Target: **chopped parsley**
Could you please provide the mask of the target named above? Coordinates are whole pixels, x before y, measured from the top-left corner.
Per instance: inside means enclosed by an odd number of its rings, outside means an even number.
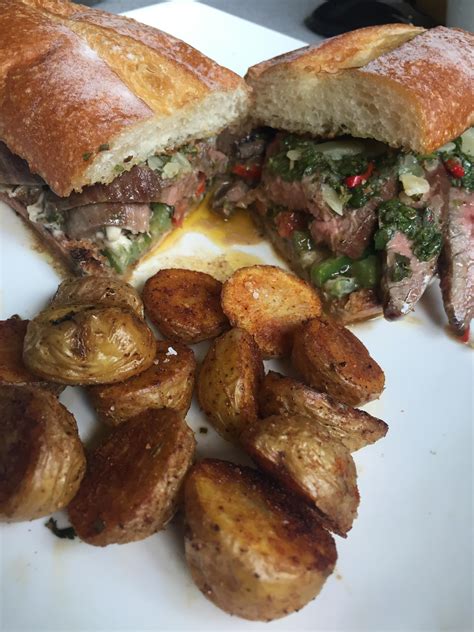
[[[84,161],[88,161],[91,157],[92,156],[92,152],[85,152],[82,157]]]
[[[76,532],[72,526],[68,527],[60,528],[57,525],[57,521],[51,517],[44,525],[57,537],[62,539],[66,539],[73,540],[76,536]]]
[[[394,259],[394,263],[389,272],[391,281],[398,282],[410,276],[411,276],[411,271],[410,262],[409,258],[396,252]]]
[[[98,151],[101,152],[106,151],[110,149],[110,145],[108,143],[104,143],[99,146]]]
[[[374,236],[375,249],[384,250],[397,231],[403,232],[412,243],[413,252],[419,261],[427,261],[440,254],[442,244],[442,234],[438,223],[429,207],[418,210],[404,204],[399,199],[393,199],[381,204],[378,210],[380,227]]]
[[[442,150],[440,153],[441,158],[449,173],[450,172],[449,161],[453,161],[461,167],[461,171],[465,173],[460,177],[456,177],[455,173],[450,173],[450,174],[451,184],[456,187],[462,187],[470,191],[474,191],[474,159],[462,151],[462,141],[461,136],[452,141],[454,145],[453,149],[447,152]]]

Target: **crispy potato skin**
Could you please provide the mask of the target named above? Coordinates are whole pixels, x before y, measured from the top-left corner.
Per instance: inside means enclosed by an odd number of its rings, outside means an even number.
[[[106,306],[120,307],[134,311],[139,318],[144,318],[144,306],[139,294],[131,285],[120,280],[106,276],[96,276],[91,276],[67,279],[60,284],[50,304],[57,307],[69,305],[90,304],[94,304]]]
[[[281,415],[269,417],[246,429],[241,436],[242,445],[256,463],[265,471],[274,476],[287,488],[298,495],[318,511],[325,526],[344,537],[351,528],[354,519],[357,515],[359,496],[356,481],[357,476],[354,462],[348,450],[338,441],[333,440],[322,425],[306,417],[288,416]]]
[[[194,466],[185,483],[185,549],[187,562],[195,582],[204,595],[219,607],[229,613],[246,619],[268,621],[284,616],[302,607],[317,596],[327,578],[333,571],[337,557],[334,541],[330,534],[321,527],[314,514],[303,505],[296,505],[284,491],[256,470],[217,460],[205,460]]]
[[[44,388],[58,394],[63,390],[64,386],[43,380],[28,370],[23,361],[23,347],[28,321],[15,316],[0,322],[0,384],[4,384],[29,385]]]
[[[384,389],[385,376],[379,365],[375,362],[362,342],[346,328],[334,322],[326,320],[313,319],[303,324],[295,333],[292,355],[292,363],[302,376],[305,383],[318,390],[325,392],[339,401],[351,406],[359,406],[379,397]]]
[[[121,544],[146,538],[164,527],[173,516],[176,511],[180,489],[185,475],[192,463],[195,447],[194,434],[179,414],[169,409],[146,411],[114,429],[104,442],[90,455],[85,476],[78,492],[69,507],[70,520],[79,537],[90,544],[100,546],[116,543]]]
[[[196,363],[192,350],[180,343],[158,340],[157,345],[157,352],[153,363],[149,369],[123,382],[110,385],[100,385],[89,387],[88,391],[93,405],[102,421],[111,426],[116,426],[148,409],[170,408],[177,411],[184,417],[189,409],[193,392]]]
[[[320,393],[297,381],[272,371],[264,376],[259,395],[259,406],[260,416],[264,418],[274,415],[304,416],[323,424],[333,439],[341,441],[349,451],[353,452],[373,443],[385,436],[388,430],[387,423],[365,412],[340,403],[323,393]]]
[[[230,327],[228,321],[222,310],[220,299],[222,287],[222,283],[210,275],[202,272],[184,269],[162,269],[147,280],[143,290],[143,298],[147,315],[165,337],[175,341],[179,341],[190,344],[214,338]]]
[[[314,288],[298,277],[275,266],[256,265],[238,269],[225,283],[222,292],[222,308],[233,326],[239,327],[251,333],[265,358],[288,356],[291,351],[293,335],[297,326],[309,319],[317,317],[321,314],[321,302]]]
[[[39,376],[62,384],[83,385],[112,383],[125,380],[147,369],[152,365],[156,352],[156,341],[149,327],[134,312],[117,307],[98,306],[91,304],[47,308],[28,324],[24,343],[23,358],[26,365],[30,370]]]
[[[202,363],[197,380],[197,395],[200,406],[218,432],[229,441],[237,441],[243,428],[257,419],[258,413],[257,397],[260,384],[264,374],[264,368],[260,352],[251,335],[241,329],[235,328],[225,333],[215,340]]]
[[[75,495],[85,471],[86,462],[83,447],[78,435],[76,423],[73,417],[51,392],[32,387],[20,386],[0,386],[0,493],[0,520],[9,522],[35,519],[64,508]]]

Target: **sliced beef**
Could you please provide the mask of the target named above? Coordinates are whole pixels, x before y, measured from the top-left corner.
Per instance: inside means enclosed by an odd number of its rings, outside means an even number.
[[[107,202],[116,203],[148,203],[158,201],[163,189],[163,181],[157,172],[146,166],[139,165],[124,173],[108,185],[98,184],[87,187],[80,193],[73,193],[66,198],[61,198],[50,192],[48,196],[48,201],[55,205],[58,210],[68,210],[76,207]]]
[[[384,316],[389,320],[395,319],[410,312],[421,297],[435,273],[437,258],[435,257],[425,262],[419,261],[413,253],[411,242],[403,232],[396,232],[394,236],[387,244],[384,269],[381,285],[384,305]],[[407,257],[410,268],[410,275],[400,281],[393,281],[391,275],[399,256]]]
[[[322,220],[330,220],[334,217],[334,213],[324,200],[322,196],[321,187],[321,179],[317,174],[305,177],[301,180],[288,181],[284,180],[280,177],[270,173],[264,169],[262,180],[262,189],[267,198],[272,202],[292,210],[306,211],[310,213],[316,218]]]
[[[342,254],[354,259],[360,258],[371,242],[377,223],[376,208],[384,201],[392,198],[396,195],[397,183],[395,175],[385,181],[381,187],[379,193],[370,199],[367,204],[357,209],[346,208],[343,216],[337,216],[332,211],[332,217],[328,220],[314,220],[309,227],[315,243],[327,245],[335,254]]]
[[[0,201],[4,202],[10,206],[25,222],[27,226],[35,231],[41,240],[39,244],[48,246],[57,257],[60,262],[78,276],[100,274],[112,274],[113,272],[104,256],[100,252],[99,248],[91,242],[87,240],[71,240],[55,236],[40,222],[34,222],[30,221],[26,205],[16,198],[10,196],[6,193],[0,193]]]
[[[440,260],[439,268],[444,305],[451,327],[459,334],[463,334],[469,327],[471,319],[474,318],[474,193],[460,188],[452,187],[449,196],[449,206],[445,224],[444,247]]]
[[[199,172],[195,171],[183,176],[162,189],[161,193],[154,202],[160,202],[171,206],[175,206],[183,200],[193,197],[200,181],[199,176]]]
[[[100,203],[77,207],[66,212],[65,232],[71,239],[81,239],[89,237],[93,235],[104,227],[113,226],[127,229],[134,233],[141,233],[149,231],[149,226],[151,214],[151,210],[149,204],[132,204]]]
[[[208,179],[225,172],[228,164],[228,158],[225,153],[216,148],[215,144],[207,141],[202,141],[195,144],[194,148],[194,152],[187,156],[194,169],[204,174]]]
[[[384,316],[389,319],[395,319],[412,311],[414,307],[423,294],[436,271],[438,256],[426,261],[421,261],[413,254],[411,241],[402,233],[397,231],[387,245],[384,269],[381,282],[384,306]],[[442,226],[446,217],[450,184],[449,179],[444,167],[440,164],[435,170],[425,171],[425,176],[430,184],[430,189],[424,198],[424,205],[429,207],[432,212],[434,222],[438,223]],[[411,270],[410,275],[400,281],[392,281],[392,271],[397,259],[397,254],[406,257]],[[411,202],[409,206],[416,207],[416,203]]]
[[[250,186],[243,180],[229,176],[223,176],[218,179],[213,193],[212,204],[213,209],[219,210],[224,214],[232,212],[236,208],[247,208],[249,195],[252,190]]]
[[[8,148],[6,144],[0,141],[0,184],[11,185],[42,185],[46,183],[37,175],[31,173],[27,162],[11,152]]]

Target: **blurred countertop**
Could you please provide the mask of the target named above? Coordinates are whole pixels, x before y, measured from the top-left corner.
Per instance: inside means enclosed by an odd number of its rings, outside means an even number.
[[[304,25],[303,20],[320,4],[322,0],[202,0],[202,3],[282,33],[309,43],[315,42],[322,39],[312,32]],[[88,4],[110,12],[117,13],[128,11],[149,5],[160,3],[164,0],[104,0],[97,2],[90,2],[82,0],[82,4]]]

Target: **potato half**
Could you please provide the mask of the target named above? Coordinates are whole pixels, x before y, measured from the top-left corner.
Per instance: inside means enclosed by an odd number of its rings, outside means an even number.
[[[251,335],[241,329],[235,328],[225,333],[215,340],[204,359],[197,378],[197,395],[200,406],[218,432],[229,441],[236,441],[244,427],[257,419],[258,413],[257,397],[259,386],[264,374],[263,363],[260,352]]]
[[[246,429],[241,436],[241,444],[254,460],[262,469],[275,477],[292,492],[297,494],[319,513],[324,524],[333,531],[345,537],[357,515],[359,496],[356,480],[357,476],[354,462],[349,452],[340,441],[333,439],[322,425],[306,417],[281,415],[269,417]]]
[[[217,460],[204,460],[193,467],[185,483],[185,547],[186,557],[193,579],[204,595],[216,605],[227,612],[247,619],[268,621],[282,617],[301,608],[319,593],[326,579],[333,571],[337,557],[334,541],[330,534],[321,527],[313,513],[303,505],[298,505],[280,488],[256,470]]]
[[[52,306],[57,307],[69,305],[92,304],[107,306],[121,307],[135,312],[138,317],[144,319],[144,306],[139,294],[132,286],[125,282],[108,276],[86,276],[88,277],[71,278],[64,281],[60,284],[50,304]]]
[[[86,462],[83,447],[78,435],[75,419],[52,393],[36,388],[21,386],[0,386],[0,520],[5,521],[31,520],[52,513],[65,507],[75,495],[84,474]]]
[[[77,495],[69,506],[69,515],[71,522],[79,537],[92,545],[101,546],[116,543],[121,544],[146,538],[164,527],[173,516],[177,507],[180,489],[186,473],[192,463],[195,447],[194,434],[179,414],[171,410],[164,409],[147,411],[114,429],[104,442],[89,456],[86,474]]]
[[[298,277],[275,266],[255,265],[237,270],[224,284],[222,294],[222,307],[232,325],[243,329],[252,334],[265,359],[290,355],[293,335],[297,326],[309,319],[317,317],[321,314],[321,302],[314,288]]]
[[[184,416],[190,407],[193,390],[196,362],[192,350],[180,343],[165,341],[157,341],[157,351],[152,366],[145,371],[123,382],[109,385],[90,386],[88,390],[93,405],[102,421],[111,426],[116,426],[147,409],[155,409],[167,408],[174,409]]]
[[[89,305],[72,305],[61,307],[51,307],[45,310],[29,323],[24,343],[23,359],[27,367],[39,376],[59,383],[75,385],[106,384],[125,380],[145,370],[152,365],[156,351],[156,341],[149,327],[133,312],[116,307]]]
[[[305,383],[318,390],[325,392],[339,401],[351,406],[359,406],[379,397],[383,391],[385,378],[382,370],[359,339],[346,328],[334,322],[326,320],[313,319],[300,326],[295,334],[292,355],[292,363],[302,376]]]
[[[375,442],[386,435],[388,427],[385,422],[363,411],[338,402],[325,394],[316,391],[298,381],[271,371],[264,378],[259,394],[259,404],[260,416],[264,418],[274,415],[304,416],[323,424],[333,439],[340,441],[352,452]]]
[[[0,384],[10,384],[35,386],[46,389],[58,394],[62,391],[64,387],[58,384],[42,380],[25,366],[23,359],[23,348],[27,327],[29,321],[15,316],[6,320],[0,321]]]
[[[143,291],[143,298],[147,315],[165,337],[169,339],[191,344],[216,337],[230,327],[227,318],[223,312],[220,301],[222,287],[222,283],[210,275],[202,272],[184,269],[162,269],[146,281]]]

